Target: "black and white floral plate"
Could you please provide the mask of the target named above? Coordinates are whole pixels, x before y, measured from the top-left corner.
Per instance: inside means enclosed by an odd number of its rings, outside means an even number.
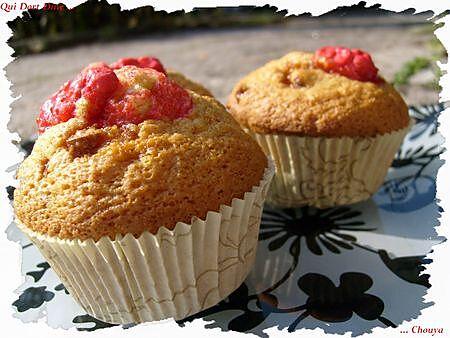
[[[223,330],[250,332],[263,337],[265,328],[276,327],[292,332],[304,328],[321,328],[328,333],[344,333],[349,331],[355,336],[371,331],[375,327],[394,327],[419,315],[422,309],[432,305],[423,301],[429,285],[428,276],[422,272],[430,261],[426,256],[442,238],[438,238],[434,228],[438,223],[438,216],[441,211],[435,200],[437,170],[443,162],[438,158],[442,151],[443,138],[437,133],[437,117],[445,108],[441,105],[410,107],[410,114],[416,121],[396,157],[383,185],[373,198],[362,203],[323,210],[306,207],[295,209],[264,209],[256,264],[246,281],[232,294],[218,305],[178,322],[180,326],[199,318],[206,318],[205,328],[219,327]],[[114,326],[87,315],[74,301],[35,247],[24,236],[12,223],[7,230],[9,239],[20,243],[23,249],[22,271],[26,278],[24,283],[17,288],[18,299],[13,303],[14,316],[27,323],[45,317],[49,326],[91,331]],[[32,140],[21,144],[23,151],[29,153],[33,145]],[[11,199],[13,187],[9,191]]]

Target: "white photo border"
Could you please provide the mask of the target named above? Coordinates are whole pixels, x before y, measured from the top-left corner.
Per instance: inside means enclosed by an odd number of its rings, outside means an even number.
[[[54,329],[48,326],[43,319],[36,323],[25,324],[12,316],[13,310],[11,305],[16,296],[12,291],[24,281],[20,271],[21,261],[21,247],[7,239],[5,230],[12,220],[13,212],[6,193],[6,186],[14,184],[13,172],[9,169],[22,160],[22,156],[12,141],[19,141],[19,136],[10,132],[7,128],[10,117],[12,99],[10,88],[11,84],[7,78],[4,68],[13,60],[13,49],[6,44],[12,33],[6,23],[21,15],[21,11],[0,12],[0,62],[2,71],[0,77],[0,138],[1,162],[0,213],[3,225],[0,237],[0,254],[3,274],[0,298],[1,329],[3,337],[39,338],[44,337],[126,337],[170,337],[180,335],[187,337],[243,337],[243,333],[231,332],[223,332],[218,328],[205,330],[203,320],[197,320],[181,328],[173,320],[142,324],[127,330],[117,327],[87,333],[74,330]],[[399,331],[410,329],[414,325],[433,328],[444,328],[443,336],[450,336],[450,324],[448,318],[448,310],[450,306],[450,275],[449,270],[450,245],[448,241],[434,247],[432,252],[428,257],[434,260],[427,267],[426,273],[431,275],[430,280],[431,286],[425,298],[426,302],[434,302],[433,306],[423,309],[419,318],[409,322],[404,322],[396,328],[378,328],[360,337],[414,337],[418,334],[404,334]],[[170,12],[181,9],[189,11],[196,7],[236,6],[249,5],[262,6],[269,4],[281,10],[287,9],[289,15],[308,12],[315,16],[325,13],[339,6],[351,6],[359,1],[328,1],[324,0],[306,1],[269,0],[264,1],[206,0],[187,0],[183,1],[165,0],[144,1],[110,0],[109,4],[120,4],[123,11],[142,6],[151,5],[156,9]],[[450,180],[450,154],[445,151],[441,158],[446,161],[439,171],[437,178],[437,198],[444,211],[439,219],[440,225],[436,229],[439,236],[450,238]],[[383,9],[398,11],[414,8],[416,12],[433,11],[436,16],[450,8],[446,1],[438,0],[411,0],[403,1],[380,0],[366,2],[367,7],[380,3]],[[442,88],[439,98],[441,102],[450,102],[450,68],[449,63],[444,64],[438,63],[444,74],[439,81]],[[436,21],[445,24],[434,33],[448,51],[450,47],[450,14]],[[439,119],[440,124],[439,131],[446,139],[450,136],[450,111],[448,107],[441,115]],[[304,329],[289,335],[297,337],[321,337],[326,336],[321,329],[309,330]],[[264,331],[271,337],[284,337],[288,331],[280,331],[275,327]],[[60,2],[71,8],[85,1],[59,0],[54,2]],[[39,4],[41,9],[45,1],[27,1],[27,3]],[[348,331],[345,335],[326,335],[340,337],[352,337]],[[9,1],[18,4],[22,1]]]

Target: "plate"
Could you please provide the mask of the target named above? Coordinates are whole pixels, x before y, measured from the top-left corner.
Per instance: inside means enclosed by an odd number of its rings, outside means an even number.
[[[263,330],[274,327],[291,332],[305,328],[310,329],[320,328],[327,333],[340,333],[351,332],[354,337],[368,332],[377,327],[394,327],[418,317],[422,309],[433,305],[423,300],[429,286],[429,275],[423,272],[430,261],[426,256],[443,238],[439,238],[435,230],[441,210],[436,201],[436,174],[443,161],[438,158],[443,150],[443,139],[437,131],[437,118],[445,107],[439,104],[409,108],[410,114],[417,122],[405,139],[380,190],[370,200],[352,205],[321,210],[308,207],[293,209],[264,209],[255,266],[244,283],[226,299],[217,305],[176,323],[181,326],[191,321],[204,317],[206,328],[218,327],[225,331],[250,332],[262,337],[268,336]],[[98,320],[88,315],[77,305],[39,252],[17,228],[15,224],[11,224],[7,231],[9,239],[20,243],[23,250],[22,272],[26,281],[15,290],[19,298],[13,303],[14,316],[26,323],[45,317],[49,326],[56,328],[75,328],[81,331],[91,331],[116,326]],[[20,144],[25,154],[31,151],[33,144],[31,140]],[[14,187],[7,189],[11,198]],[[135,324],[123,325],[124,330]]]

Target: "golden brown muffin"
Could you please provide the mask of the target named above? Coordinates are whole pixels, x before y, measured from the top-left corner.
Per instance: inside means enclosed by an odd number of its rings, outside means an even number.
[[[339,137],[343,136],[356,137],[367,137],[398,130],[407,127],[409,122],[407,106],[395,89],[385,81],[378,83],[358,81],[335,73],[329,73],[313,65],[313,54],[300,52],[292,52],[279,59],[272,61],[243,78],[234,88],[229,98],[227,106],[239,123],[257,133],[269,133],[290,134],[306,136]]]
[[[169,69],[167,72],[167,76],[178,84],[184,88],[195,92],[200,95],[205,96],[213,97],[213,94],[206,88],[202,85],[192,80],[187,78],[187,77],[180,73]]]
[[[97,240],[103,236],[113,238],[118,234],[132,233],[137,236],[147,230],[155,234],[160,227],[173,229],[177,222],[190,222],[193,216],[204,218],[208,211],[218,211],[220,204],[230,204],[233,198],[240,198],[260,182],[267,164],[267,159],[257,144],[245,133],[220,103],[211,98],[188,92],[193,102],[193,109],[186,117],[175,119],[146,120],[137,124],[99,126],[88,124],[84,118],[88,103],[83,102],[77,105],[76,117],[48,128],[38,139],[30,156],[23,162],[18,171],[19,186],[15,192],[14,206],[18,220],[33,231],[64,239],[92,239]],[[145,75],[153,71],[128,66],[115,71],[125,91],[120,95],[128,95],[129,91],[137,97],[154,81]],[[141,109],[143,103],[136,101]]]

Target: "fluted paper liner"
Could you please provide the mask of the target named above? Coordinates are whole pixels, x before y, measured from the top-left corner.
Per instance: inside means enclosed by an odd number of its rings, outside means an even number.
[[[92,239],[84,240],[64,240],[36,233],[17,223],[39,249],[76,301],[92,316],[106,322],[124,324],[158,320],[171,317],[181,319],[214,305],[225,298],[241,284],[247,275],[254,261],[263,204],[270,182],[275,170],[273,162],[269,159],[269,164],[259,185],[245,194],[243,199],[234,198],[230,206],[221,205],[219,212],[208,212],[205,220],[194,217],[190,225],[179,221],[172,231],[161,227],[156,235],[146,232],[136,239],[132,234],[116,236],[115,241],[105,236],[96,242]]]
[[[408,127],[392,132],[373,137],[361,138],[342,137],[336,138],[314,137],[306,137],[276,134],[258,134],[247,130],[256,140],[266,153],[274,159],[276,166],[276,172],[267,199],[268,203],[276,206],[293,207],[309,205],[321,208],[354,203],[367,199],[379,189],[396,153],[400,146],[404,137],[412,126],[412,121]]]

